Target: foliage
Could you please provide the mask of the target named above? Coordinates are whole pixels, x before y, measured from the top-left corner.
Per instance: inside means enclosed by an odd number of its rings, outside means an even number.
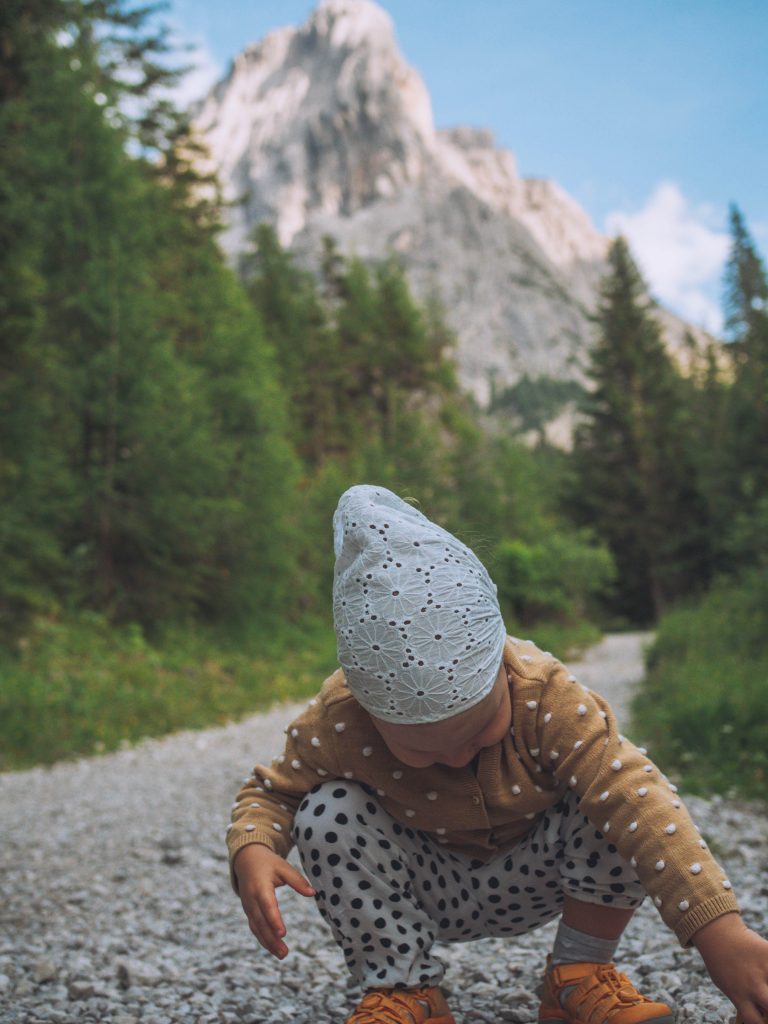
[[[21,17],[15,27],[16,83],[0,113],[0,129],[8,142],[0,158],[0,238],[4,241],[0,309],[5,327],[0,355],[0,485],[3,495],[0,550],[6,570],[0,583],[0,629],[9,637],[33,614],[70,606],[103,609],[116,621],[137,620],[146,625],[189,616],[244,618],[281,611],[280,591],[266,581],[290,576],[290,518],[285,514],[295,477],[295,460],[286,442],[283,396],[258,322],[214,244],[215,212],[197,196],[185,162],[173,156],[179,133],[165,139],[168,149],[154,164],[127,156],[130,129],[109,103],[125,87],[109,76],[113,54],[128,46],[150,80],[164,80],[142,59],[153,40],[135,37],[140,15],[112,3],[48,5],[50,28]],[[98,17],[130,33],[118,42],[93,21]]]
[[[37,619],[17,642],[17,653],[0,652],[0,770],[17,769],[40,763],[107,751],[149,736],[225,722],[281,700],[296,700],[315,693],[319,682],[336,667],[332,631],[285,631],[276,642],[266,643],[263,634],[249,644],[240,637],[236,645],[207,630],[174,629],[152,644],[136,622],[117,627],[98,613],[86,612],[61,620]]]
[[[254,251],[243,261],[247,288],[273,347],[292,411],[293,441],[310,471],[326,459],[354,460],[362,439],[389,452],[396,451],[402,436],[434,419],[425,408],[432,401],[443,402],[458,391],[449,356],[453,340],[434,307],[421,308],[411,296],[401,265],[390,259],[371,270],[358,259],[341,259],[330,240],[325,240],[323,293],[310,273],[301,269],[281,246],[271,225],[261,224],[254,233]]]
[[[677,771],[689,791],[704,794],[734,790],[748,797],[764,797],[768,780],[768,652],[764,641],[768,631],[768,580],[763,572],[748,573],[740,583],[721,581],[699,605],[680,608],[661,620],[655,642],[648,653],[648,676],[634,706],[636,734],[644,736],[653,747],[655,758]]]
[[[526,374],[512,386],[499,390],[494,388],[489,405],[489,413],[502,413],[514,416],[514,427],[521,432],[535,431],[543,439],[546,425],[556,418],[559,413],[583,400],[584,396],[584,389],[577,381],[559,380],[545,376],[533,378]]]
[[[499,589],[499,600],[511,608],[515,621],[528,626],[538,621],[547,620],[574,622],[587,618],[596,597],[603,596],[615,576],[613,560],[606,547],[597,545],[586,530],[579,533],[553,533],[540,542],[531,544],[519,539],[503,540],[497,548],[494,560],[494,578]]]
[[[724,275],[724,292],[727,335],[732,342],[743,348],[756,347],[763,338],[762,334],[768,314],[768,279],[764,262],[760,256],[750,235],[741,211],[733,204],[730,210],[731,248]]]
[[[605,539],[615,558],[618,574],[614,601],[618,611],[633,622],[650,622],[679,598],[696,591],[707,582],[708,552],[704,503],[698,489],[691,447],[691,430],[683,383],[663,345],[658,325],[644,296],[645,287],[624,239],[618,238],[609,253],[610,272],[602,286],[602,301],[597,317],[599,333],[588,371],[593,386],[583,405],[583,421],[577,429],[574,444],[574,481],[572,507],[575,515]]]
[[[725,391],[722,407],[723,431],[710,456],[719,497],[716,507],[716,552],[719,568],[733,572],[752,565],[756,554],[764,559],[765,549],[763,530],[768,499],[768,275],[739,210],[731,207],[731,249],[725,273],[725,302],[726,324],[734,366],[733,380]]]
[[[691,411],[695,439],[694,454],[699,490],[705,500],[712,570],[724,574],[700,604],[685,606],[663,618],[648,660],[649,675],[634,707],[639,727],[653,743],[662,760],[676,768],[688,789],[701,793],[734,791],[750,797],[764,797],[768,767],[768,659],[764,643],[768,627],[768,550],[765,539],[768,532],[768,278],[739,210],[731,209],[732,245],[725,276],[725,306],[729,364],[725,365],[710,351],[702,373],[688,384],[687,406]]]

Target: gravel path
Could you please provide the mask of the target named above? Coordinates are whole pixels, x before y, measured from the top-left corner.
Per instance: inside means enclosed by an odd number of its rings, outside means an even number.
[[[223,836],[231,802],[242,775],[281,746],[283,726],[296,708],[282,707],[223,728],[180,734],[101,757],[0,776],[0,1022],[98,1021],[112,1024],[240,1022],[251,1024],[333,1024],[343,1021],[358,993],[348,984],[341,958],[312,902],[287,891],[281,900],[288,929],[289,956],[281,965],[256,946],[228,884]],[[449,965],[445,985],[459,1024],[535,1021],[535,987],[556,925],[550,924],[522,940],[491,939],[440,948]],[[620,960],[645,990],[675,1005],[679,1021],[720,1022],[730,1018],[731,1006],[708,982],[697,953],[680,949],[647,900],[625,933]],[[725,865],[752,926],[763,927],[768,917],[768,828],[765,809],[726,801],[689,799],[688,806]],[[641,676],[642,634],[609,637],[573,667],[581,680],[614,701],[621,721],[631,688]]]

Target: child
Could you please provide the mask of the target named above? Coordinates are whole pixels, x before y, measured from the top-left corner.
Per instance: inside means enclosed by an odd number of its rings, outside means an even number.
[[[746,1024],[760,1024],[760,1010],[768,1012],[768,943],[743,925],[731,887],[667,780],[645,754],[618,733],[613,712],[604,700],[581,685],[551,656],[506,635],[493,584],[472,551],[383,487],[357,486],[343,494],[334,517],[334,617],[341,667],[287,731],[285,751],[268,767],[259,765],[238,795],[228,835],[233,883],[258,942],[281,960],[288,952],[274,889],[283,883],[315,899],[365,996],[346,1024],[454,1024],[440,987],[444,965],[432,954],[433,941],[466,941],[485,936],[519,935],[561,915],[544,981],[539,1021],[578,1024],[672,1024],[671,1008],[642,996],[612,962],[621,933],[647,892],[683,946],[697,946],[714,981],[739,1009]],[[309,881],[284,860],[295,841]]]

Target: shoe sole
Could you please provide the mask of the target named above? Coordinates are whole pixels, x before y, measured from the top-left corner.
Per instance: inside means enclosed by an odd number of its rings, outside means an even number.
[[[580,1024],[582,1023],[566,1015],[555,1015],[551,1016],[538,1016],[538,1024]],[[635,1024],[674,1024],[674,1015],[665,1015],[663,1016],[646,1018],[644,1021],[635,1022]]]

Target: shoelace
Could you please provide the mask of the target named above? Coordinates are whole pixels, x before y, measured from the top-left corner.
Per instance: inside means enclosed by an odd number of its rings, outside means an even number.
[[[394,1024],[420,1024],[413,1001],[417,999],[424,1010],[423,1019],[430,1015],[429,1004],[425,994],[419,990],[409,992],[407,998],[395,989],[388,993],[380,992],[371,992],[364,997],[356,1011],[348,1019],[347,1024],[380,1024],[384,1021]]]
[[[584,993],[582,999],[588,1007],[589,1020],[607,1021],[612,1012],[623,1007],[636,1005],[649,1001],[637,991],[627,976],[617,971],[613,965],[599,966],[592,976],[593,980]]]
[[[600,966],[595,973],[604,983],[610,986],[620,1001],[630,1005],[634,1005],[648,1001],[646,997],[640,994],[626,975],[617,971],[613,965]]]

